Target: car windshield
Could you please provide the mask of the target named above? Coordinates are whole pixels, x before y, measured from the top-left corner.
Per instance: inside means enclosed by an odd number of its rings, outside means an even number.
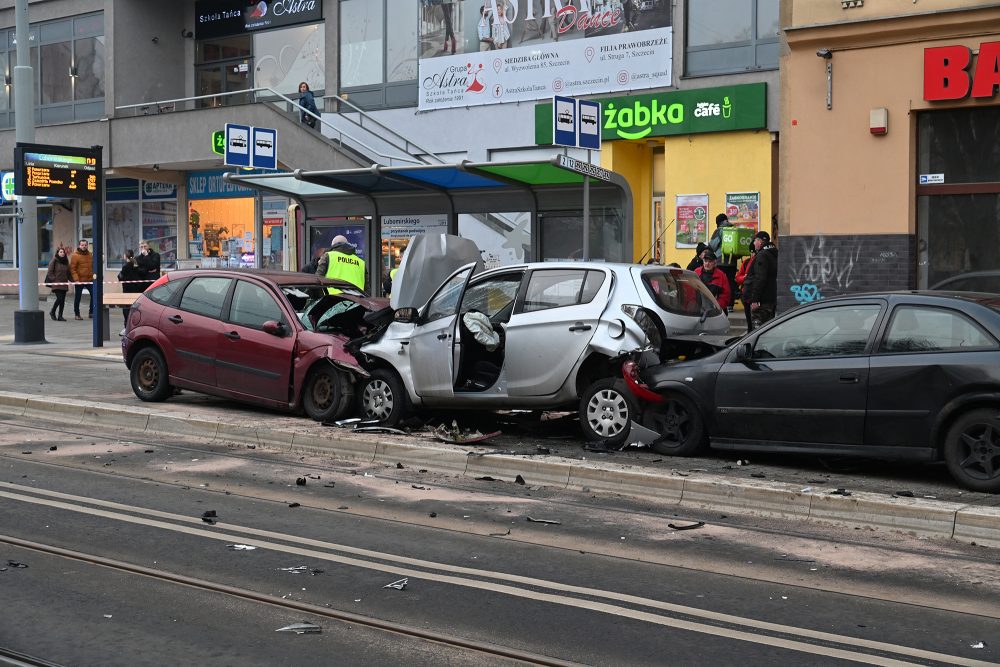
[[[281,290],[294,310],[298,319],[307,330],[325,332],[354,332],[367,310],[363,306],[334,294],[328,294],[326,286],[314,284],[307,285],[282,285]]]
[[[693,316],[715,316],[722,312],[709,290],[695,274],[676,270],[642,272],[642,279],[650,293],[661,308],[670,313]]]

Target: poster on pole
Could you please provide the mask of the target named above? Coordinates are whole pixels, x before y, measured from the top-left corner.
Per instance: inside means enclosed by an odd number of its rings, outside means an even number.
[[[760,214],[760,192],[726,192],[726,214],[733,225],[759,230]]]
[[[709,198],[708,194],[676,195],[676,248],[695,248],[699,242],[707,242],[707,223]]]

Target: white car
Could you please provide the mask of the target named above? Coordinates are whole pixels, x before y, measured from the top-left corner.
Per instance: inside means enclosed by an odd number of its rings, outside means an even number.
[[[476,263],[468,263],[435,283],[439,287],[417,307],[402,307],[394,301],[395,319],[376,340],[361,345],[359,358],[372,374],[357,390],[362,415],[389,425],[398,422],[411,408],[536,409],[578,408],[585,437],[613,444],[625,441],[634,415],[631,398],[621,378],[621,355],[651,345],[658,348],[671,336],[704,333],[725,334],[730,326],[726,315],[697,275],[686,270],[655,265],[613,264],[594,262],[546,262],[507,266],[475,274]],[[397,280],[415,282],[423,277],[425,265],[440,270],[445,261],[422,261],[420,275],[406,268],[415,251],[412,245]]]

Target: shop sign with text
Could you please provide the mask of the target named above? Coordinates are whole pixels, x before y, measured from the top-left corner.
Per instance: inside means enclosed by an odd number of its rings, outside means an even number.
[[[246,0],[198,0],[195,4],[195,36],[197,40],[236,35],[298,24],[322,21],[322,0],[259,0],[255,2]]]
[[[972,49],[963,45],[951,45],[924,49],[924,99],[928,101],[957,100],[964,99],[970,95],[974,98],[993,98],[1000,83],[1000,42],[988,42],[980,44],[974,67]]]
[[[423,5],[420,24],[420,53],[418,57],[419,109],[424,110],[533,100],[560,95],[580,96],[625,89],[648,89],[672,85],[672,3],[668,0],[647,0],[624,3],[596,0],[485,0],[473,3],[442,2]]]
[[[635,96],[599,98],[603,108],[602,137],[603,141],[643,139],[649,137],[766,128],[766,82],[732,86],[668,92]],[[538,104],[535,109],[535,132],[537,145],[552,144],[552,104]]]

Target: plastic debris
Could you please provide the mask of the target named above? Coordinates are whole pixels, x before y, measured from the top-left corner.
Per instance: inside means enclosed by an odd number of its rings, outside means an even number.
[[[397,462],[395,467],[397,468],[395,469],[404,469],[404,465],[402,463],[398,462]]]
[[[322,627],[306,622],[300,622],[277,629],[276,632],[285,632],[299,634],[318,634],[322,632]]]
[[[395,428],[383,426],[366,426],[364,427],[359,427],[354,429],[354,432],[381,433],[395,434],[398,435],[408,435],[405,431]]]
[[[986,647],[986,643],[984,641],[980,641],[978,642],[970,645],[970,648],[977,649],[983,649]]]
[[[813,489],[814,488],[810,486],[806,486],[801,489],[801,492],[804,493],[811,492]]]
[[[457,421],[453,421],[450,428],[442,424],[435,428],[432,433],[435,438],[440,441],[452,444],[464,444],[481,442],[502,434],[501,430],[484,434],[478,430],[474,430],[463,432],[457,423]]]
[[[790,558],[783,554],[782,556],[774,558],[777,560],[791,562],[796,562],[813,563],[816,561],[813,559],[806,559]]]
[[[475,478],[478,481],[491,481],[489,482],[497,481],[496,479],[490,476],[484,476]]]
[[[512,450],[493,450],[484,452],[479,452],[471,451],[467,452],[467,456],[475,456],[479,457],[491,455],[515,455],[519,452]]]
[[[308,483],[305,477],[297,477],[295,483],[298,486],[304,486]]]
[[[296,502],[294,502],[288,504],[288,507],[293,508],[300,507],[300,503]]]
[[[684,530],[688,530],[701,528],[705,526],[705,521],[698,521],[686,525],[670,523],[667,526],[673,529],[679,531]]]
[[[382,588],[389,588],[399,590],[404,590],[408,583],[408,578],[404,578],[386,585]]]
[[[435,518],[437,517],[437,513],[432,511],[427,515],[431,518]]]
[[[893,496],[898,497],[905,497],[910,498],[914,497],[914,492],[907,490],[902,490],[894,492]]]
[[[216,518],[218,513],[214,510],[208,510],[204,512],[203,511],[202,518]]]
[[[150,454],[155,452],[155,450],[151,449],[147,449],[143,451],[145,452],[144,453]]]
[[[523,477],[519,474],[518,474],[515,479],[515,483],[524,486],[526,483]]]
[[[55,445],[49,447],[49,451],[55,451],[59,448]]]
[[[10,567],[20,569],[28,568],[28,565],[14,560],[8,560],[6,564]]]
[[[210,525],[214,525],[217,523],[216,519],[209,517],[202,517],[201,520],[205,523]]]
[[[347,510],[350,508],[347,506],[340,506],[336,509],[341,510]]]
[[[295,574],[302,574],[308,572],[310,575],[315,576],[324,572],[324,570],[316,568],[311,568],[304,566],[297,566],[285,568],[277,568],[278,571],[283,571]]]
[[[231,550],[238,551],[245,551],[254,550],[258,548],[258,547],[252,545],[240,544],[231,544],[226,546]]]
[[[511,534],[511,529],[510,531],[509,527],[505,533],[490,533],[489,536],[496,537],[507,536]]]
[[[750,476],[753,478],[757,478],[762,479],[766,478],[766,474],[758,472],[756,473],[752,473]]]
[[[427,490],[427,487],[422,486],[414,484],[411,484],[411,488],[418,490]]]
[[[537,445],[536,448],[536,452],[539,454],[546,455],[551,454],[551,451],[549,447],[546,447],[541,445]]]
[[[525,518],[528,522],[544,524],[555,525],[561,525],[561,522],[554,520],[540,519],[536,519],[529,516]]]
[[[344,427],[361,423],[362,419],[358,417],[353,417],[355,418],[350,418],[338,420],[333,422],[334,425],[338,427]]]
[[[113,618],[113,615],[111,614],[104,614],[103,617],[107,619],[109,619]]]
[[[844,488],[839,488],[829,493],[832,495],[838,495],[848,497],[852,495],[852,493],[848,491]]]

